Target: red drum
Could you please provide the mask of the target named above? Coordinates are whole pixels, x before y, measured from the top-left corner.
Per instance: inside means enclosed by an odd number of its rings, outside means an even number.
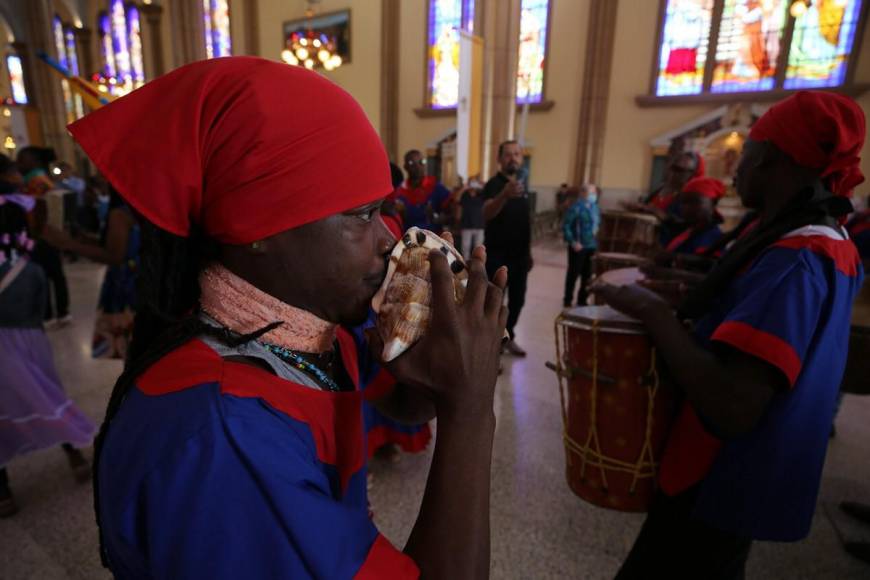
[[[653,216],[645,214],[620,211],[602,210],[601,223],[598,236],[598,249],[603,252],[612,252],[645,255],[652,255],[658,247],[658,220]]]
[[[558,362],[548,364],[558,375],[564,427],[563,436],[566,451],[568,484],[576,495],[598,506],[629,512],[647,512],[654,495],[659,462],[677,406],[675,392],[661,374],[655,351],[641,324],[606,306],[585,306],[566,311],[558,317],[555,325]]]
[[[639,268],[645,265],[653,264],[650,260],[641,256],[630,254],[606,252],[596,252],[593,256],[593,272],[597,277],[612,270],[631,268]]]

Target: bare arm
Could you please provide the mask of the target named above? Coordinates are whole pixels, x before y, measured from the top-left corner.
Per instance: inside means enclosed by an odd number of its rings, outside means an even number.
[[[123,263],[126,255],[130,232],[134,224],[132,216],[126,211],[120,208],[115,208],[109,213],[105,245],[99,245],[75,239],[61,231],[46,225],[43,231],[43,239],[48,243],[62,250],[71,252],[103,264],[112,265],[119,265]]]
[[[442,579],[486,578],[489,574],[490,554],[489,500],[491,455],[495,422],[492,407],[500,348],[507,314],[502,302],[507,275],[504,268],[497,273],[492,284],[487,284],[485,270],[485,252],[482,247],[476,249],[470,264],[470,276],[467,292],[462,304],[454,304],[452,275],[445,257],[439,251],[430,255],[433,289],[433,314],[426,334],[418,344],[386,366],[399,381],[426,392],[437,412],[438,430],[433,458],[419,515],[404,550],[419,566],[423,577]]]
[[[788,387],[786,379],[779,370],[760,359],[725,346],[715,351],[701,347],[672,313],[669,307],[653,293],[636,286],[618,287],[603,285],[594,289],[611,306],[643,321],[656,347],[664,358],[675,381],[685,392],[691,404],[721,437],[737,437],[751,431],[760,419],[776,391]]]

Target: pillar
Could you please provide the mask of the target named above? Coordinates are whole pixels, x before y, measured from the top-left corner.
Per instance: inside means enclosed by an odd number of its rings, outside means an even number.
[[[143,42],[146,73],[146,79],[151,80],[163,75],[166,71],[166,67],[161,26],[163,7],[157,4],[142,4],[140,11],[145,17],[146,25],[143,31]]]
[[[380,135],[389,157],[393,162],[398,162],[399,77],[400,37],[400,0],[383,0],[381,5],[382,15],[381,54],[381,87],[380,110]]]

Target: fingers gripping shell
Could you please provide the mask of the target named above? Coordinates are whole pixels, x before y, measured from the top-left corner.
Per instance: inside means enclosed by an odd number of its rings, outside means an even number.
[[[383,357],[386,362],[399,356],[422,337],[428,327],[431,311],[432,293],[429,254],[434,249],[444,253],[454,275],[454,298],[459,303],[463,299],[468,278],[467,268],[461,256],[453,246],[432,232],[411,227],[396,245],[390,257],[386,279],[371,303],[377,315],[377,329],[384,343]]]

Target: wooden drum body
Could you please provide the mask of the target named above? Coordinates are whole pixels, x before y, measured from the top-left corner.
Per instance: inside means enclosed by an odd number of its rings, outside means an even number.
[[[564,426],[563,435],[566,452],[568,484],[576,495],[598,506],[629,512],[642,512],[648,509],[655,493],[657,469],[676,408],[675,392],[659,375],[655,351],[641,324],[605,306],[576,307],[556,319],[556,343],[558,362],[555,366],[559,381]]]
[[[632,254],[651,255],[658,246],[658,220],[651,215],[620,211],[604,210],[602,213],[598,247],[599,251]]]

